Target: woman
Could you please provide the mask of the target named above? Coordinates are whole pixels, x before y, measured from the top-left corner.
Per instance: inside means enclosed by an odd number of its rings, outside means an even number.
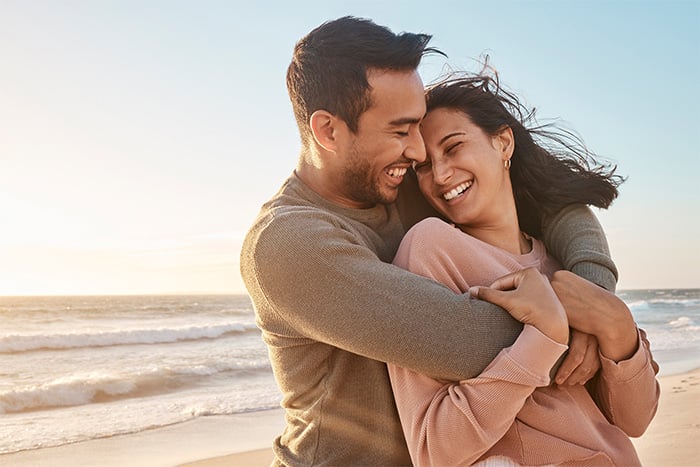
[[[502,90],[497,81],[485,75],[448,80],[427,90],[427,112],[421,128],[427,151],[426,161],[414,167],[421,192],[435,209],[452,224],[432,217],[418,224],[405,236],[394,263],[443,283],[458,293],[467,292],[502,306],[525,325],[514,345],[502,351],[478,378],[456,382],[439,381],[397,366],[389,366],[397,406],[414,465],[463,465],[507,459],[508,465],[640,465],[629,436],[641,436],[656,411],[659,391],[655,376],[658,369],[652,358],[643,331],[638,330],[626,305],[611,293],[563,271],[537,238],[542,217],[574,202],[607,208],[616,196],[620,178],[596,163],[568,132],[549,132],[548,127],[525,128],[533,113],[524,111],[516,97]],[[550,385],[550,370],[567,348],[569,326],[597,337],[602,370],[586,385],[562,386]],[[549,148],[538,142],[546,140],[556,143]]]

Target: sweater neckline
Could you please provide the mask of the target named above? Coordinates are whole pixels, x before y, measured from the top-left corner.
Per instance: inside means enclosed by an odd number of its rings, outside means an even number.
[[[520,254],[514,254],[504,249],[484,241],[476,237],[470,236],[475,241],[480,243],[487,248],[494,250],[502,254],[507,255],[520,264],[528,264],[536,260],[540,260],[546,256],[546,250],[543,243],[538,239],[523,232],[527,239],[531,240],[532,247],[529,252]],[[465,235],[469,235],[460,230],[456,225],[452,224],[453,227]]]

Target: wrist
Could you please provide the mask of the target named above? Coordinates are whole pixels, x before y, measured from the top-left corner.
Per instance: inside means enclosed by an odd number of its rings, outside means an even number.
[[[568,322],[565,321],[560,323],[553,323],[553,325],[544,329],[540,328],[540,331],[552,340],[560,344],[568,345],[569,341],[570,328],[569,327]]]
[[[612,346],[619,340],[626,337],[629,339],[633,332],[636,336],[636,324],[632,315],[626,304],[614,294],[605,292],[601,296],[599,301],[594,301],[591,305],[592,309],[600,310],[597,314],[596,319],[591,319],[592,330],[591,334],[595,335],[599,342],[609,342]]]
[[[620,332],[611,332],[604,338],[598,338],[599,350],[602,356],[615,362],[626,360],[633,356],[638,348],[639,342],[637,329],[635,325],[631,328],[627,328]]]

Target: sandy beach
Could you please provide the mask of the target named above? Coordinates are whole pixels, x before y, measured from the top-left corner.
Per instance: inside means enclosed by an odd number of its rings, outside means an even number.
[[[96,465],[103,467],[174,467],[266,466],[272,458],[271,440],[282,431],[283,414],[280,409],[227,416],[203,417],[189,422],[128,435],[88,441],[64,446],[27,451],[0,456],[0,466],[92,467]],[[689,372],[660,378],[662,390],[659,410],[649,429],[641,438],[633,440],[643,464],[647,466],[695,466],[700,455],[700,447],[697,442],[700,436],[700,369]]]

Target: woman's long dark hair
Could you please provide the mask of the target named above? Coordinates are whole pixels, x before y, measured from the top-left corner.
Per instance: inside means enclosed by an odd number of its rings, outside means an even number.
[[[491,76],[483,73],[476,75],[454,75],[428,87],[426,94],[428,112],[440,108],[446,108],[461,111],[487,134],[494,135],[505,127],[511,127],[516,145],[511,161],[510,174],[521,229],[532,236],[541,237],[543,220],[571,204],[585,204],[607,209],[618,194],[618,186],[625,180],[615,173],[616,167],[598,162],[595,155],[588,150],[579,136],[573,132],[550,124],[539,125],[535,119],[535,111],[524,106],[515,95],[501,87],[497,75]]]

